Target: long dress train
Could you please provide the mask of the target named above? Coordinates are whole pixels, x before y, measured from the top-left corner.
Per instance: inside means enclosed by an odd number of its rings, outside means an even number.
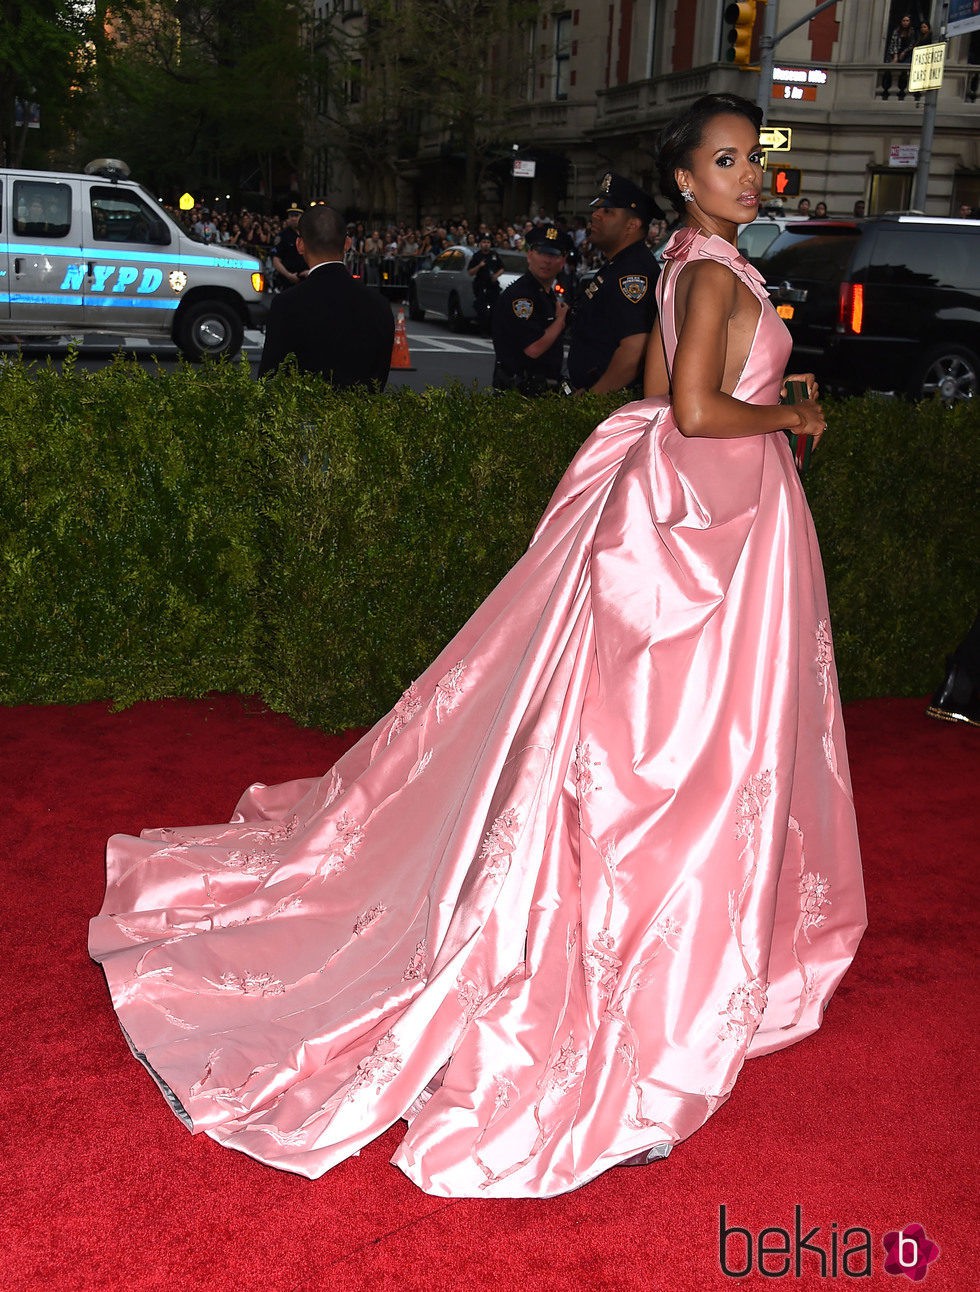
[[[248,789],[229,823],[111,839],[106,900],[90,939],[130,1045],[190,1127],[272,1165],[316,1177],[404,1117],[410,1125],[393,1161],[425,1190],[447,1196],[547,1196],[572,1189],[634,1155],[664,1156],[727,1099],[745,1058],[787,1046],[815,1030],[866,923],[860,864],[823,579],[813,526],[786,438],[780,433],[728,440],[684,438],[662,400],[630,403],[598,427],[567,470],[525,555],[390,713],[322,777]],[[674,353],[673,281],[698,256],[725,262],[761,301],[758,328],[735,394],[748,402],[775,404],[790,343],[756,273],[725,241],[686,230],[672,238],[661,312],[668,357]]]

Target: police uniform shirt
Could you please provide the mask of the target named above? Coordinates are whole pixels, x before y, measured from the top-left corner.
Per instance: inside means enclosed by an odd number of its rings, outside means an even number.
[[[500,258],[496,251],[492,249],[485,253],[480,250],[475,252],[469,263],[469,269],[477,268],[477,272],[473,275],[475,287],[486,287],[492,281],[493,275],[503,268]]]
[[[655,286],[659,271],[656,260],[641,239],[625,248],[602,267],[576,300],[572,323],[569,356],[569,378],[574,388],[590,388],[606,371],[621,339],[638,333],[649,334],[655,316]]]
[[[535,360],[524,354],[525,348],[537,341],[554,321],[556,313],[556,298],[552,292],[546,290],[530,272],[526,272],[499,296],[493,307],[492,322],[492,339],[497,363],[513,378],[534,374],[552,380],[560,379],[563,360],[563,338],[560,334],[550,348]]]
[[[298,231],[286,225],[280,232],[277,242],[272,251],[273,256],[278,258],[287,272],[297,275],[306,269],[306,263],[302,256],[297,249]]]

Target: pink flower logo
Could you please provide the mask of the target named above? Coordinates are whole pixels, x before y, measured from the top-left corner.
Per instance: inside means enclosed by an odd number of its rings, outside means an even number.
[[[890,1231],[884,1235],[883,1241],[886,1252],[884,1267],[885,1272],[896,1275],[902,1274],[914,1281],[921,1281],[926,1277],[929,1265],[940,1256],[940,1247],[927,1237],[921,1224],[913,1223],[898,1231]]]

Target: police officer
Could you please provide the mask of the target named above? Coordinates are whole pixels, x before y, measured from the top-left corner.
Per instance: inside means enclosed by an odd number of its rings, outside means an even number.
[[[607,172],[591,205],[591,243],[605,256],[605,263],[576,300],[572,325],[569,355],[569,380],[576,391],[606,392],[630,388],[640,380],[646,341],[652,326],[655,310],[655,285],[659,270],[656,261],[644,242],[651,218],[660,213],[652,198],[627,178]]]
[[[275,245],[272,249],[272,261],[274,273],[274,284],[280,290],[296,285],[307,273],[307,264],[297,248],[298,229],[302,208],[294,203],[286,211],[285,221]]]
[[[525,238],[528,270],[501,294],[494,305],[492,315],[492,337],[495,354],[493,385],[498,389],[517,389],[524,395],[536,395],[560,387],[563,359],[563,336],[569,303],[555,291],[556,280],[564,268],[570,245],[569,236],[553,224],[543,224],[530,229]]]
[[[503,270],[503,263],[493,247],[491,237],[488,231],[480,234],[478,249],[471,258],[467,268],[467,273],[473,280],[474,302],[479,320],[482,324],[489,320],[493,306],[500,293],[499,278]]]

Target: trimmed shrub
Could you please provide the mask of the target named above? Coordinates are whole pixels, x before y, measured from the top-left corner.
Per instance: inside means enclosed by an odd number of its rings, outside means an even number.
[[[379,395],[345,394],[292,371],[256,384],[245,362],[150,372],[123,358],[92,374],[80,373],[69,356],[62,370],[10,362],[0,365],[0,702],[68,702],[107,697],[117,702],[214,690],[254,692],[299,720],[333,729],[368,723],[388,709],[520,555],[568,460],[617,399],[536,400],[456,388]],[[845,698],[925,693],[938,682],[944,656],[964,633],[978,607],[977,493],[980,409],[971,403],[953,410],[870,397],[826,405],[830,430],[805,479],[827,571],[838,666]]]
[[[0,596],[0,697],[5,701],[71,702],[110,697],[121,703],[167,695],[254,688],[260,559],[255,530],[263,483],[259,469],[261,400],[246,365],[188,366],[172,376],[150,373],[121,358],[94,374],[78,372],[69,356],[63,370],[8,362],[0,367]]]

